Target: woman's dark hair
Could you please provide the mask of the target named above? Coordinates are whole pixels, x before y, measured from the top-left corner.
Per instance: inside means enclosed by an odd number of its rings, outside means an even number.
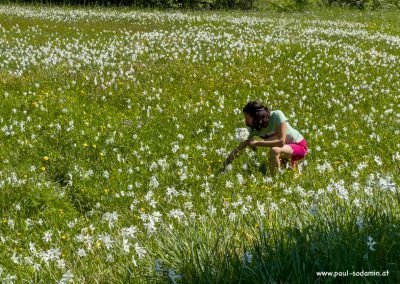
[[[254,128],[258,131],[262,128],[264,128],[268,125],[270,117],[270,111],[263,104],[258,101],[249,101],[243,109],[244,113],[248,114],[254,118],[254,125],[251,127]]]

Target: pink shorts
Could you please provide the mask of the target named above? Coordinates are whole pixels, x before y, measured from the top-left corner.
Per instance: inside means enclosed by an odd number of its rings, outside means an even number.
[[[293,152],[291,159],[292,163],[292,164],[296,161],[302,159],[306,154],[308,149],[307,147],[306,140],[304,139],[300,141],[300,142],[292,144],[287,144],[292,148]]]

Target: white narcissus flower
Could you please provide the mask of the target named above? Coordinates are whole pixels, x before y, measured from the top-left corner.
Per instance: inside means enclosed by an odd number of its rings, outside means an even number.
[[[235,133],[235,139],[240,142],[247,140],[249,135],[249,132],[247,128],[236,128]]]
[[[368,236],[368,240],[367,243],[369,250],[374,251],[375,251],[375,250],[374,246],[378,243],[376,242],[375,242],[371,236]]]
[[[250,252],[246,251],[245,252],[242,257],[242,262],[244,265],[249,264],[251,263],[252,259],[252,254]]]

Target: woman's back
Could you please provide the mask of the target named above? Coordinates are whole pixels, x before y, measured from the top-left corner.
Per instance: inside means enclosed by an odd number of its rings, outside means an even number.
[[[297,130],[290,126],[288,122],[286,117],[281,110],[271,111],[271,116],[267,127],[262,128],[258,131],[254,128],[249,128],[249,132],[250,134],[249,139],[255,136],[258,136],[265,139],[276,135],[276,131],[281,123],[286,122],[287,127],[286,128],[286,139],[285,143],[288,144],[293,143],[297,143],[304,139],[302,135]]]

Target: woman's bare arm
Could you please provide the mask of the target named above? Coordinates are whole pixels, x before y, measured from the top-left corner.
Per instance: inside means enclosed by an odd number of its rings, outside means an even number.
[[[276,146],[279,147],[283,147],[285,144],[287,127],[286,122],[282,122],[284,123],[281,123],[277,130],[277,134],[267,139],[260,141],[255,141],[250,143],[250,145],[252,145],[262,147],[272,147]]]
[[[228,156],[223,163],[223,168],[225,169],[235,158],[239,156],[246,147],[249,146],[246,139],[246,141],[241,142]]]

